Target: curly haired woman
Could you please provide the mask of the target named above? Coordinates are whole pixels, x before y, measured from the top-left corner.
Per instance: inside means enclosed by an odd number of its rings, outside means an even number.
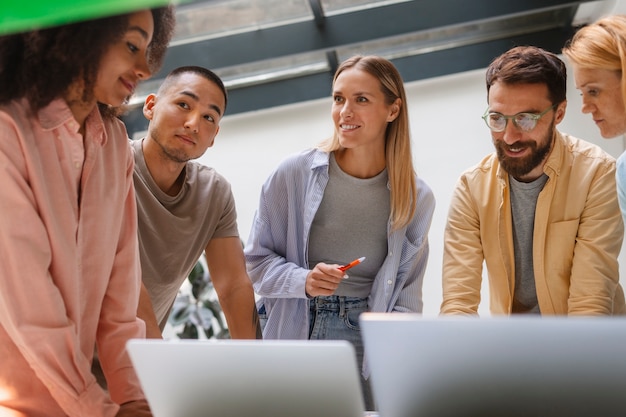
[[[133,92],[138,82],[147,78],[159,68],[173,30],[174,20],[172,8],[166,7],[0,37],[0,172],[3,178],[0,194],[0,317],[0,416],[151,416],[125,348],[126,340],[145,336],[144,324],[136,317],[140,283],[134,191],[132,185],[133,160],[124,125],[114,114]],[[95,345],[97,350],[108,383],[108,392],[100,387],[91,371]]]

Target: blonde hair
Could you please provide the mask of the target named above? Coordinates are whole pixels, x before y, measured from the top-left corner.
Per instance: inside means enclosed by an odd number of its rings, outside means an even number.
[[[380,81],[381,90],[385,96],[387,104],[392,105],[399,97],[401,101],[399,113],[393,122],[389,122],[386,130],[385,147],[386,163],[390,185],[391,213],[392,228],[396,230],[408,225],[415,214],[417,197],[417,190],[412,156],[406,95],[402,79],[398,71],[390,61],[377,56],[359,56],[350,57],[340,65],[335,73],[333,80],[333,85],[340,74],[346,69],[355,68],[366,72],[373,76]],[[333,136],[319,145],[319,149],[330,153],[341,148],[336,131]]]
[[[626,66],[626,15],[613,15],[601,19],[587,26],[581,28],[564,47],[562,52],[573,64],[585,69],[601,69],[615,71],[620,73],[622,98],[626,106],[626,84],[624,80],[623,73]]]

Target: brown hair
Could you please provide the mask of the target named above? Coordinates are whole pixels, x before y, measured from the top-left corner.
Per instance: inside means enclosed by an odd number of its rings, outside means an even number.
[[[493,60],[486,72],[486,79],[487,93],[495,82],[500,81],[506,84],[544,84],[548,87],[549,98],[553,104],[558,104],[566,100],[566,93],[567,77],[565,64],[555,54],[534,46],[520,46],[512,48]]]

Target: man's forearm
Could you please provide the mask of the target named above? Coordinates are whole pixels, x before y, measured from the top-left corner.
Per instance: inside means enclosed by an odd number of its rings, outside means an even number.
[[[254,294],[246,294],[248,291],[242,291],[242,294],[224,299],[221,303],[228,325],[230,335],[232,339],[261,339],[262,337],[259,318],[254,300]]]

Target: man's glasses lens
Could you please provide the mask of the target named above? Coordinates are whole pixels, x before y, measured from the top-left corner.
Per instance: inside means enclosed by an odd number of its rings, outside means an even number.
[[[536,126],[539,119],[545,115],[549,111],[555,107],[555,105],[553,105],[539,114],[522,112],[511,116],[506,116],[500,113],[494,112],[487,112],[483,117],[483,118],[490,129],[495,132],[500,132],[505,131],[508,120],[511,119],[516,127],[520,130],[526,132],[533,130]]]
[[[535,127],[537,123],[537,119],[533,118],[534,114],[526,113],[519,113],[521,114],[516,114],[513,118],[514,123],[520,130],[525,131],[530,131]],[[496,132],[500,132],[506,129],[507,119],[504,115],[497,113],[489,113],[486,120],[489,127]]]

